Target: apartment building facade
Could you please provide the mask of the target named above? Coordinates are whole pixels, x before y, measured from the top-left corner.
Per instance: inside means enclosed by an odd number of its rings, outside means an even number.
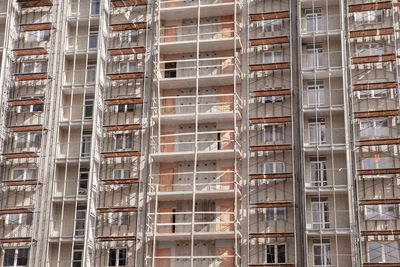
[[[204,267],[259,266],[399,266],[400,165],[398,152],[399,140],[399,2],[394,0],[69,0],[0,0],[0,42],[1,46],[0,171],[1,182],[0,225],[1,266],[51,266],[61,267],[100,266]]]

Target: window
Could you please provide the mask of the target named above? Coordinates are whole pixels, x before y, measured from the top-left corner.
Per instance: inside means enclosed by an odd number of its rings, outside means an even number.
[[[284,96],[266,96],[262,99],[264,99],[264,103],[268,103],[283,102]]]
[[[6,224],[11,225],[32,225],[33,215],[32,213],[20,213],[18,214],[9,214],[7,215]]]
[[[312,45],[307,45],[307,67],[310,68],[318,68],[323,67],[323,52],[322,45],[320,44],[310,44]]]
[[[91,15],[98,15],[100,12],[100,0],[92,0],[91,5]]]
[[[266,142],[270,142],[283,141],[284,139],[284,125],[282,124],[278,124],[280,125],[270,125],[264,126],[264,141]]]
[[[324,91],[325,93],[324,86],[324,81],[320,80],[312,80],[314,81],[310,81],[309,80],[307,89],[308,91],[308,104],[311,106],[320,106],[324,104],[325,96]]]
[[[328,229],[329,227],[329,207],[328,198],[326,197],[317,197],[311,199],[312,219],[312,229],[316,230],[323,229]]]
[[[86,209],[86,207],[84,206],[77,206],[77,209],[75,217],[75,235],[80,236],[84,235],[85,227]]]
[[[36,31],[26,31],[25,34],[25,42],[29,43],[31,42],[35,42],[48,41],[50,38],[50,30],[40,30]]]
[[[47,62],[41,61],[43,62],[37,61],[39,62],[24,62],[23,65],[23,73],[38,73],[47,72]]]
[[[380,137],[389,136],[389,133],[388,120],[382,119],[384,120],[364,120],[360,122],[360,136],[363,137]]]
[[[29,248],[19,248],[17,249],[4,249],[4,253],[3,266],[10,266],[17,267],[28,266],[28,262]]]
[[[116,150],[123,149],[132,149],[133,147],[133,138],[132,134],[128,133],[130,134],[119,134],[115,135],[115,148]]]
[[[282,31],[282,20],[280,19],[273,19],[271,20],[264,20],[262,23],[263,31],[266,32],[277,32]]]
[[[113,173],[113,179],[126,179],[131,178],[131,171],[126,169],[117,169],[119,170],[114,170]]]
[[[128,225],[129,218],[128,215],[130,215],[126,212],[113,212],[115,213],[111,213],[110,220],[110,224],[111,226],[115,226]]]
[[[126,266],[127,264],[127,253],[126,248],[117,248],[113,249],[109,249],[109,255],[108,266]]]
[[[98,32],[98,26],[92,26],[91,28],[90,26],[89,39],[89,49],[95,49],[97,48]]]
[[[78,194],[81,195],[87,195],[88,185],[89,171],[91,170],[88,168],[80,168],[79,177],[79,183]]]
[[[138,42],[138,37],[139,33],[138,30],[125,30],[120,32],[120,45],[127,44]]]
[[[370,262],[387,263],[394,262],[398,262],[399,260],[398,249],[398,243],[396,242],[368,242],[368,261]]]
[[[381,158],[379,154],[377,154],[373,157],[367,158],[362,159],[362,169],[367,169],[365,170],[372,169],[380,169],[393,168],[393,162],[391,158],[387,157],[382,157]],[[374,175],[363,175],[363,178],[390,178],[394,176],[391,174],[376,174]]]
[[[13,169],[12,174],[12,180],[33,180],[38,178],[38,169],[34,168],[29,168],[25,169]]]
[[[268,174],[275,173],[283,173],[284,171],[284,163],[282,162],[267,162],[269,163],[264,163],[264,173]]]
[[[322,29],[322,21],[321,8],[316,8],[314,9],[307,9],[305,10],[306,16],[306,31],[308,32],[312,32],[321,31]]]
[[[365,43],[361,44],[358,44],[356,47],[356,55],[360,57],[365,56],[382,55],[384,52],[384,45],[381,43]]]
[[[267,257],[266,255],[267,261],[267,263],[285,263],[286,261],[286,245],[284,244],[277,244],[273,245],[268,245],[266,246],[267,252]]]
[[[34,105],[28,105],[18,106],[16,110],[17,112],[17,113],[34,112],[39,111],[43,111],[44,104],[36,104]]]
[[[86,75],[86,83],[94,83],[96,80],[96,71],[97,61],[95,60],[88,60],[87,64]]]
[[[397,219],[395,215],[395,205],[366,205],[365,208],[365,220],[395,220]]]
[[[283,60],[283,55],[282,51],[271,51],[269,52],[264,52],[263,57],[263,63],[271,63],[282,62]]]
[[[120,73],[133,72],[137,72],[137,64],[139,63],[135,62],[121,62],[119,65],[119,67]]]
[[[326,134],[325,119],[323,118],[315,118],[317,119],[312,118],[314,119],[309,119],[309,125],[308,123],[309,131],[309,140],[310,144],[322,144],[326,143]]]
[[[374,90],[365,90],[359,91],[357,92],[359,100],[360,99],[371,99],[384,98],[387,96],[387,92],[389,92],[385,89],[378,89]]]
[[[331,266],[331,255],[330,250],[331,252],[330,244],[330,240],[328,239],[314,239],[313,242],[313,250],[314,266],[320,266],[322,267]]]
[[[94,96],[92,95],[86,95],[85,98],[85,104],[84,115],[84,119],[91,119],[93,118],[93,114]]]
[[[177,70],[177,63],[175,62],[167,62],[163,65],[165,65],[165,71],[164,69],[165,74],[165,78],[176,78]]]
[[[327,184],[327,166],[326,157],[310,157],[310,166],[311,182],[312,186],[326,186]]]
[[[135,109],[135,105],[133,104],[124,104],[120,105],[117,105],[117,111],[120,112],[133,112]]]
[[[73,267],[82,267],[83,259],[83,250],[81,249],[75,249],[74,247],[73,256]]]
[[[81,155],[82,157],[86,157],[90,155],[91,145],[91,141],[92,133],[88,131],[84,131],[82,136],[81,147]]]
[[[15,144],[15,148],[25,149],[28,148],[39,148],[41,143],[41,133],[37,132],[33,132],[25,133],[27,132],[23,133],[16,133],[14,137],[15,141],[14,146]]]
[[[383,17],[383,10],[369,10],[371,11],[356,12],[354,16],[355,16],[355,21],[356,25],[373,24],[377,24],[382,23]]]
[[[269,221],[282,221],[286,220],[286,208],[280,208],[277,207],[273,208],[266,208],[266,220]]]

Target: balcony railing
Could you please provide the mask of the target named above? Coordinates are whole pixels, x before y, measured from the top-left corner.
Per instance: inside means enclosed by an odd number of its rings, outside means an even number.
[[[197,33],[198,29],[198,25],[180,26],[174,26],[161,28],[161,43],[175,42],[194,41],[198,38],[201,42],[201,40],[214,40],[221,39],[230,38],[234,36],[234,22],[226,22],[222,23],[203,24],[199,25],[199,33]]]
[[[224,131],[220,131],[198,132],[197,135],[197,142],[194,141],[196,136],[196,133],[188,133],[166,134],[161,134],[159,143],[157,136],[153,136],[151,141],[152,147],[152,152],[155,153],[188,152],[195,152],[195,144],[197,143],[197,151],[202,152],[207,152],[233,150],[235,146],[240,147],[240,145],[235,138],[235,132],[232,130],[226,130]]]
[[[307,134],[305,135],[304,142],[305,146],[321,146],[338,145],[336,144],[341,145],[345,144],[345,129],[343,128],[322,128],[320,125],[316,130],[312,129],[306,129]]]
[[[301,33],[304,34],[316,34],[325,32],[330,31],[336,31],[340,30],[341,26],[341,22],[340,24],[341,19],[340,15],[319,16],[315,15],[316,16],[309,17],[305,17],[301,18]]]
[[[342,52],[340,51],[324,52],[309,51],[305,51],[302,56],[302,66],[303,70],[314,70],[330,68],[337,68],[342,67]]]
[[[319,108],[337,106],[342,106],[344,102],[343,101],[343,89],[339,88],[339,89],[330,88],[332,89],[309,90],[308,91],[305,87],[304,92],[303,103],[304,107],[311,108]]]
[[[235,67],[239,62],[237,58],[231,57],[218,57],[216,58],[204,58],[198,59],[198,68],[197,65],[197,60],[195,59],[184,60],[166,61],[160,61],[159,65],[159,69],[160,73],[159,77],[164,78],[172,79],[177,78],[197,78],[197,69],[198,71],[198,77],[205,77],[219,75],[230,75],[234,74]]]
[[[330,210],[326,211],[322,209],[322,210],[307,211],[307,218],[308,218],[306,226],[307,230],[322,230],[320,231],[329,230],[342,230],[347,231],[350,229],[349,218],[349,210]]]

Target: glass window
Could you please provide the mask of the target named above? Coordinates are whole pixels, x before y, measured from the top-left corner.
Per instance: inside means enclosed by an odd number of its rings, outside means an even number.
[[[93,117],[93,112],[94,100],[94,96],[92,95],[86,95],[85,98],[85,104],[84,119],[92,119]]]
[[[395,206],[393,205],[366,205],[365,208],[365,220],[396,220],[397,218],[395,214]]]
[[[316,239],[314,240],[313,241],[313,248],[314,266],[324,267],[329,266],[331,266],[331,255],[330,250],[331,252],[330,244],[330,240],[328,239]]]
[[[96,71],[97,61],[95,60],[88,60],[86,70],[86,83],[94,83],[96,80]]]
[[[327,184],[327,166],[326,157],[310,157],[310,166],[311,182],[312,186],[326,186]]]
[[[128,225],[129,219],[129,217],[127,212],[115,212],[111,214],[110,220],[110,224],[113,226],[115,226]]]
[[[356,55],[360,57],[366,56],[381,55],[384,53],[384,47],[383,43],[365,43],[361,44],[358,44],[356,47]]]
[[[306,31],[308,32],[312,32],[321,31],[322,29],[322,19],[321,10],[320,8],[317,8],[313,9],[307,9],[305,10],[306,16]]]
[[[323,52],[322,45],[320,44],[313,44],[307,46],[307,67],[310,68],[318,68],[323,67]]]
[[[374,157],[366,158],[362,159],[361,166],[362,164],[362,169],[368,170],[381,169],[393,168],[393,161],[391,158],[387,157],[380,157],[379,153],[376,153]],[[374,175],[363,175],[363,178],[390,178],[394,176],[391,174],[376,174]]]
[[[282,51],[272,51],[268,52],[264,52],[263,63],[273,63],[282,62],[283,60],[283,55]]]
[[[75,217],[75,235],[80,236],[81,236],[84,234],[85,228],[86,208],[85,206],[84,206],[77,206],[77,209]]]
[[[120,105],[117,105],[117,111],[120,112],[133,112],[135,109],[135,105],[133,104],[124,104]]]
[[[132,134],[128,133],[130,134],[117,134],[115,137],[115,149],[132,149],[133,147],[133,138]]]
[[[92,0],[91,7],[91,15],[98,15],[100,12],[100,1],[98,0]]]
[[[399,260],[398,249],[398,243],[396,242],[368,242],[368,261],[370,262],[387,263],[394,262],[398,262]]]
[[[264,126],[264,141],[266,142],[270,142],[283,141],[284,139],[284,125],[266,125],[268,126]]]
[[[120,32],[120,41],[121,45],[125,44],[129,44],[138,42],[138,38],[139,34],[138,30],[125,30]]]
[[[121,62],[119,65],[120,73],[131,72],[137,72],[137,64],[139,63],[135,62]]]
[[[108,266],[126,266],[127,264],[127,252],[125,248],[121,248],[117,249],[109,249],[109,255]]]
[[[9,225],[32,225],[33,215],[32,213],[21,213],[19,214],[11,214],[7,215],[7,218],[6,223]]]
[[[264,163],[264,173],[268,174],[277,173],[283,173],[284,171],[284,163],[282,162],[267,162],[269,163]]]
[[[286,220],[286,208],[281,208],[275,207],[277,208],[267,208],[266,211],[266,220],[269,221],[282,221]]]
[[[318,118],[314,119],[309,119],[309,125],[308,123],[309,133],[309,140],[310,144],[322,144],[326,143],[326,134],[325,119],[323,118]]]
[[[267,263],[285,263],[286,261],[286,245],[284,244],[274,244],[272,245],[268,245],[266,246],[267,250]]]
[[[4,249],[3,267],[4,266],[10,266],[17,267],[28,266],[28,264],[29,248],[20,248],[18,249]]]
[[[317,106],[324,105],[325,96],[324,91],[325,93],[324,86],[324,81],[320,80],[313,80],[315,81],[310,81],[309,80],[307,89],[308,91],[308,104],[311,106]]]
[[[89,49],[95,49],[97,48],[98,34],[98,26],[92,26],[91,28],[90,26],[89,41]]]
[[[117,169],[119,170],[114,170],[113,173],[113,179],[126,179],[131,178],[131,171],[127,169]]]
[[[30,169],[15,169],[13,170],[12,179],[15,180],[30,180],[37,179],[38,177],[38,169],[32,168],[28,168]]]
[[[78,250],[74,249],[73,256],[73,267],[82,267],[83,254],[83,250]]]
[[[41,143],[41,134],[36,132],[31,132],[29,133],[19,133],[15,134],[14,138],[15,140],[15,147],[18,148],[22,149],[31,148],[39,148]]]
[[[284,96],[266,96],[262,99],[264,99],[264,103],[268,103],[283,102]]]
[[[280,19],[274,19],[270,20],[264,20],[262,24],[264,33],[265,32],[278,32],[282,31],[282,20]]]
[[[360,122],[360,136],[363,137],[384,137],[389,136],[389,133],[388,120],[383,119],[385,120],[364,120]]]
[[[354,16],[356,25],[373,24],[377,24],[382,23],[383,19],[383,10],[368,10],[370,11],[356,12],[355,11]]]
[[[328,199],[325,197],[321,197],[317,198],[313,198],[311,199],[312,221],[312,229],[316,230],[329,228],[329,206]]]
[[[91,132],[90,132],[84,131],[86,132],[83,132],[81,144],[81,155],[82,157],[86,157],[90,155],[91,145],[91,140],[92,136]]]

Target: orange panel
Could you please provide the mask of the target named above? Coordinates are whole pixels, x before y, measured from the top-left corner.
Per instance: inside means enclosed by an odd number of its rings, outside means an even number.
[[[218,28],[219,34],[219,38],[226,38],[233,37],[234,26],[233,21],[233,16],[223,16],[219,17],[219,23],[224,23],[218,26],[219,30]]]
[[[181,0],[166,0],[165,7],[168,8],[177,7],[181,5],[181,1],[180,3]]]
[[[161,215],[158,215],[157,220],[158,223],[169,223],[172,225],[167,225],[157,226],[157,232],[160,233],[172,233],[172,229],[173,215],[171,214],[165,214]],[[164,212],[171,213],[173,212],[173,208],[160,208],[159,207],[158,212]]]
[[[164,136],[166,137],[161,137],[161,152],[174,152],[174,147],[175,137],[173,136]],[[160,134],[165,135],[175,134],[175,132],[163,132]],[[163,144],[166,143],[168,144]]]
[[[218,96],[217,98],[217,102],[220,103],[224,103],[222,104],[218,104],[218,111],[223,112],[232,111],[233,109],[233,102],[234,98],[233,95],[228,95],[230,96]],[[217,94],[233,94],[233,86],[218,86],[217,89]]]
[[[231,149],[235,148],[234,147],[234,133],[232,132],[222,132],[224,133],[220,133],[220,141],[219,139],[220,145],[220,150]],[[223,131],[228,131],[233,129],[226,129],[224,130],[220,130]]]
[[[234,211],[234,207],[231,205],[229,206],[223,205],[220,206],[220,210],[221,214],[219,215],[219,221],[222,222],[233,222],[234,218],[233,214],[222,214],[224,212],[232,212]],[[224,232],[229,231],[233,231],[233,223],[219,223],[221,224],[217,224],[217,231]]]
[[[160,183],[159,191],[162,192],[172,192],[173,190],[173,177],[174,169],[172,168],[169,168],[165,169],[160,169],[160,172],[161,176],[159,176],[159,185]]]
[[[164,41],[167,42],[176,42],[177,40],[177,30],[176,26],[166,26],[164,32]]]
[[[174,114],[175,114],[175,107],[174,107],[176,103],[174,98],[170,98],[168,99],[163,99],[162,102],[162,107],[163,107],[161,112],[163,115]],[[179,92],[177,89],[170,89],[166,90],[163,90],[162,95],[163,97],[176,96],[180,93]]]
[[[221,170],[223,172],[220,180],[221,180],[222,183],[228,183],[226,184],[221,185],[221,189],[224,190],[231,190],[235,187],[233,186],[234,178],[234,174],[233,172],[234,168],[232,167],[222,167]]]
[[[165,257],[171,256],[171,249],[169,248],[162,248],[164,249],[158,248],[157,251],[156,255],[162,257],[164,256]],[[156,267],[170,267],[170,259],[156,259]]]
[[[234,254],[234,248],[230,247],[224,247],[222,248],[218,248],[218,252],[219,256],[225,256],[223,257],[229,256],[233,256]],[[218,266],[223,267],[230,267],[234,266],[234,258],[232,257],[228,257],[230,258],[221,258],[220,260],[221,264]]]

